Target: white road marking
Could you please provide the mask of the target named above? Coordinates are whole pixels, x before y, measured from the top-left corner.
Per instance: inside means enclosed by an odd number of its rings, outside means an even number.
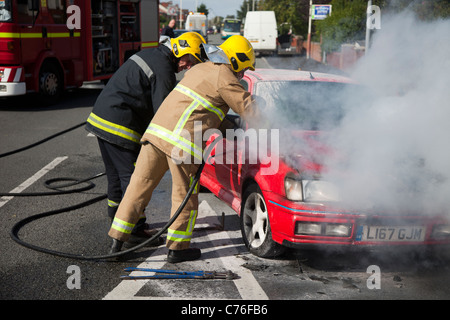
[[[243,300],[268,300],[268,297],[257,281],[250,270],[241,266],[242,262],[243,261],[235,256],[239,253],[236,248],[231,239],[226,231],[221,232],[211,232],[207,233],[207,238],[212,242],[218,242],[217,240],[222,239],[221,244],[219,257],[226,269],[238,274],[240,278],[233,280]],[[217,215],[205,200],[200,204],[199,209],[202,207],[202,212],[208,217],[213,216],[217,217]],[[236,238],[240,237],[240,231],[235,231]],[[225,233],[226,237],[223,237]]]
[[[56,167],[60,163],[68,158],[67,156],[62,156],[64,157],[58,157],[54,159],[54,160],[37,172],[31,177],[25,181],[17,187],[10,191],[10,193],[20,193],[30,186],[38,180],[47,173]],[[4,196],[0,198],[0,207],[1,207],[15,197],[12,196]]]
[[[137,297],[136,295],[139,291],[149,280],[145,279],[146,280],[124,280],[116,287],[103,298],[103,300],[120,300],[143,299],[150,299],[154,297]],[[165,246],[160,246],[148,259],[136,267],[140,268],[144,268],[161,269],[166,263],[165,259],[167,255],[167,250]],[[139,275],[139,272],[132,272],[128,275]],[[152,273],[146,273],[146,275],[152,275]]]
[[[202,244],[202,254],[205,255],[210,252],[216,252],[217,254],[205,260],[202,259],[190,262],[192,268],[196,270],[229,270],[237,274],[240,278],[233,281],[242,299],[247,300],[267,300],[268,297],[255,278],[251,271],[241,266],[243,263],[241,259],[235,256],[239,253],[229,234],[239,239],[240,234],[237,230],[233,233],[225,231],[212,230],[214,231],[205,231],[206,235],[199,237],[194,236],[192,246],[197,247]],[[146,279],[144,280],[124,280],[103,298],[105,300],[135,300],[149,299],[156,300],[161,299],[182,300],[188,298],[184,295],[179,297],[173,296],[168,297],[140,296],[136,296],[146,283],[151,280]],[[196,220],[201,220],[201,224],[197,224],[195,228],[200,228],[206,226],[211,226],[218,223],[217,215],[206,201],[202,201],[199,206],[199,216]],[[161,269],[166,263],[167,248],[161,245],[153,254],[137,267],[144,268]],[[164,281],[159,281],[160,289],[164,291]],[[220,250],[216,247],[211,246],[211,243],[220,244]],[[214,297],[206,296],[202,299],[214,299]],[[133,272],[129,275],[138,275],[140,272]],[[172,291],[168,287],[167,292]]]

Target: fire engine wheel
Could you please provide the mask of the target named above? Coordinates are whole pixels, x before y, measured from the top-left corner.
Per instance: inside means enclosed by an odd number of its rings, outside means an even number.
[[[51,103],[55,102],[60,96],[63,90],[63,83],[62,79],[61,74],[58,67],[51,63],[45,63],[41,68],[39,76],[39,82],[40,94],[43,99],[47,102]]]
[[[243,198],[243,204],[240,217],[241,230],[244,242],[249,251],[253,254],[260,257],[267,258],[275,257],[281,255],[285,250],[285,248],[272,240],[272,236],[268,213],[267,207],[261,191],[257,184],[252,184],[245,190]]]

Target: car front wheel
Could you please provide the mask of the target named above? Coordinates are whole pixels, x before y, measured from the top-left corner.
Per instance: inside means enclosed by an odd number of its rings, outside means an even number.
[[[252,184],[245,190],[243,198],[243,204],[240,217],[241,230],[244,241],[249,251],[259,257],[268,258],[279,256],[285,251],[285,248],[272,240],[272,236],[267,207],[264,198],[260,189],[256,184]]]

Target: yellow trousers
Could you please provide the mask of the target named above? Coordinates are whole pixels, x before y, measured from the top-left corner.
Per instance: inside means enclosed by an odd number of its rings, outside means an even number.
[[[147,206],[150,201],[153,191],[159,183],[166,172],[170,170],[172,177],[172,200],[171,217],[177,210],[187,193],[200,164],[177,164],[163,152],[151,144],[145,144],[141,148],[132,177],[117,211],[109,232],[109,236],[120,241],[127,241],[130,236],[132,230],[139,219],[140,215]],[[184,208],[178,217],[168,229],[167,238],[167,247],[172,250],[180,250],[189,248],[198,211],[198,185],[194,191]]]

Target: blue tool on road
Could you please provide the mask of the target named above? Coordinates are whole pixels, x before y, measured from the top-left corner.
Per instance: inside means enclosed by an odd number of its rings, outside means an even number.
[[[138,276],[122,275],[121,278],[124,279],[138,280],[139,279],[218,279],[233,280],[239,278],[236,274],[230,271],[223,272],[209,271],[185,271],[171,270],[157,269],[141,268],[129,267],[124,269],[124,271],[129,272],[135,271],[148,272],[158,273],[160,274]]]

